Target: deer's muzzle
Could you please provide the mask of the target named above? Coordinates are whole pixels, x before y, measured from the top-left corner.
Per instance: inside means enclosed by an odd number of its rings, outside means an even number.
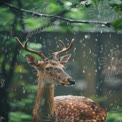
[[[68,78],[68,81],[70,85],[74,85],[75,84],[75,80],[72,78]]]

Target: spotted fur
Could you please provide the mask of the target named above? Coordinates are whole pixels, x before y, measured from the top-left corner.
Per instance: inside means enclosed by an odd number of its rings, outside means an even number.
[[[105,122],[106,117],[106,113],[104,109],[102,107],[92,100],[85,97],[79,96],[74,96],[68,95],[70,96],[59,96],[55,97],[55,104],[56,110],[55,115],[56,117],[55,122]]]

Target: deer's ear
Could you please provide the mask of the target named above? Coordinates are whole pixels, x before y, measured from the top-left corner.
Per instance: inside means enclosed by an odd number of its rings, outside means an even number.
[[[38,64],[38,60],[34,57],[30,55],[26,55],[26,59],[29,65],[30,64],[32,66],[37,66]]]
[[[66,64],[69,60],[71,56],[71,54],[69,54],[62,56],[60,59],[60,63],[62,64]]]

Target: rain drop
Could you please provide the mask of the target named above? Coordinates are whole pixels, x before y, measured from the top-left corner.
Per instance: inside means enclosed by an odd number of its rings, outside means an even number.
[[[85,73],[85,70],[83,70],[83,73]]]
[[[96,68],[95,73],[97,73],[97,69]]]
[[[25,90],[23,90],[23,94],[25,94]]]
[[[76,46],[73,51],[75,54],[76,50]]]
[[[24,86],[23,88],[23,94],[25,94],[25,91],[26,93]]]
[[[90,37],[90,35],[85,35],[85,39],[89,39]]]

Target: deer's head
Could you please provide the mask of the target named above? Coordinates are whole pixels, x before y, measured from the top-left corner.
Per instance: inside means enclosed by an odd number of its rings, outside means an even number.
[[[29,52],[34,53],[41,57],[43,59],[42,61],[38,61],[36,58],[31,55],[26,55],[27,62],[32,66],[37,69],[38,73],[38,76],[43,78],[43,82],[53,83],[65,85],[70,85],[75,84],[75,83],[72,77],[67,74],[64,69],[65,68],[65,64],[67,63],[71,56],[70,54],[65,55],[59,58],[58,59],[58,55],[64,52],[65,52],[71,48],[74,41],[73,39],[68,47],[64,46],[66,45],[61,41],[60,41],[63,46],[62,50],[58,51],[53,53],[53,59],[48,59],[41,51],[37,51],[27,48],[27,44],[28,40],[26,40],[24,46],[16,36],[16,40],[21,47],[25,50]]]

